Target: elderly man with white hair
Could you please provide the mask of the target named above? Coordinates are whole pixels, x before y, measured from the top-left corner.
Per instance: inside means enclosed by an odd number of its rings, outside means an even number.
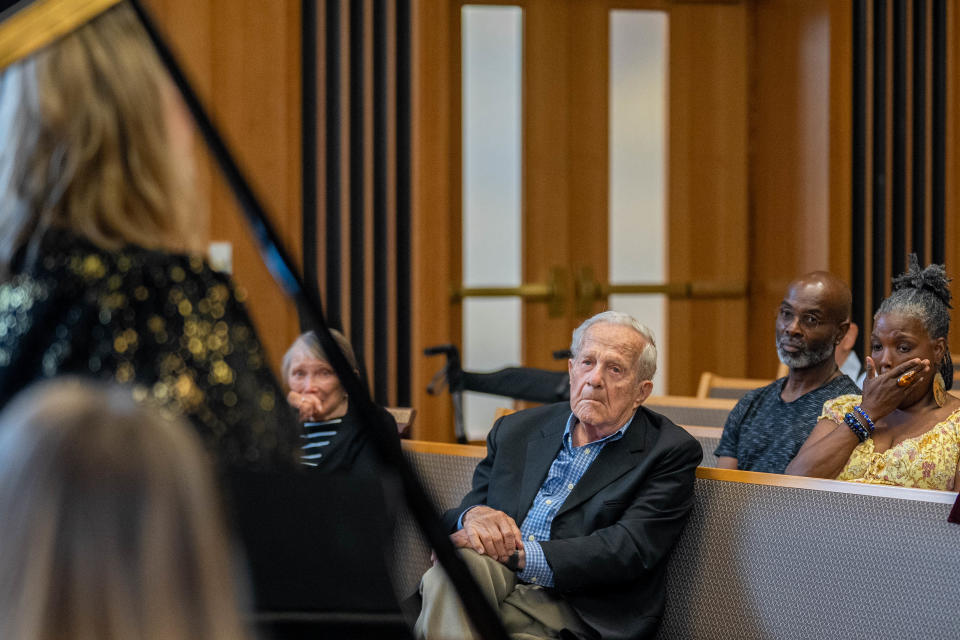
[[[459,506],[447,512],[443,519],[480,587],[497,606],[509,635],[524,638],[641,638],[654,636],[662,613],[667,559],[692,507],[695,470],[703,455],[700,445],[682,429],[641,405],[651,392],[657,354],[652,332],[627,314],[608,311],[588,319],[574,331],[569,364],[571,401],[523,411],[497,420],[487,439],[487,456],[476,467],[472,489]],[[476,637],[442,568],[434,566],[421,580],[422,609],[414,632],[421,638],[463,638]]]

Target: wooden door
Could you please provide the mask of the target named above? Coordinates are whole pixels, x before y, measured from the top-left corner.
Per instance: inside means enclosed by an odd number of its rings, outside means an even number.
[[[669,375],[658,392],[693,393],[696,375],[718,359],[714,343],[727,352],[745,348],[744,295],[746,270],[746,10],[739,3],[686,5],[660,1],[524,0],[509,3],[423,3],[414,15],[415,67],[420,73],[415,85],[414,213],[420,217],[415,229],[415,348],[443,341],[462,345],[464,296],[480,293],[477,287],[464,287],[464,15],[479,4],[492,4],[522,14],[522,85],[520,240],[522,282],[502,283],[497,289],[525,287],[519,327],[520,364],[545,368],[566,368],[551,353],[568,346],[573,328],[588,315],[610,307],[610,39],[611,11],[658,11],[666,20],[662,281],[632,284],[674,284],[663,324],[670,328],[661,339]],[[415,434],[417,438],[450,439],[452,432],[448,397],[416,396],[425,417]],[[414,392],[422,388],[439,361],[414,361]],[[719,286],[708,299],[686,299],[692,284]],[[697,345],[711,341],[711,349],[696,353]],[[696,319],[714,316],[711,324]]]

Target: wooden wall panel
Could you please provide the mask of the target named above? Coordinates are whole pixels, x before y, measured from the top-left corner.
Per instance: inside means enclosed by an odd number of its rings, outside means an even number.
[[[834,0],[829,3],[829,93],[827,97],[829,108],[829,154],[828,158],[829,188],[829,207],[828,258],[830,271],[850,283],[851,275],[851,253],[852,143],[852,0]]]
[[[148,5],[160,23],[253,186],[273,216],[273,222],[294,256],[299,255],[299,3],[294,0],[270,2],[221,0],[201,4],[187,0],[149,0]],[[249,294],[247,305],[271,359],[278,371],[280,358],[299,331],[295,310],[263,265],[230,194],[198,139],[198,167],[201,202],[209,212],[209,225],[198,225],[211,241],[227,241],[233,244],[234,278]]]
[[[571,95],[574,89],[568,76],[569,58],[573,34],[557,39],[557,33],[566,33],[572,3],[531,0],[525,6],[523,21],[523,115],[522,204],[523,282],[547,282],[553,267],[571,268],[568,259],[571,240],[578,242],[584,237],[599,236],[605,240],[605,227],[594,225],[605,217],[606,208],[596,208],[580,221],[589,220],[590,233],[581,232],[575,241],[564,223],[570,213],[570,193],[559,186],[591,182],[588,176],[579,176],[574,180],[571,173]],[[530,366],[554,369],[563,368],[551,356],[552,351],[566,347],[569,341],[570,278],[567,273],[564,315],[558,317],[550,315],[547,304],[539,302],[523,303],[523,364]],[[605,127],[599,127],[590,133],[599,136]]]
[[[460,76],[453,66],[459,59],[459,43],[456,37],[459,12],[448,1],[439,1],[415,2],[412,8],[412,38],[414,45],[412,65],[413,105],[412,241],[413,321],[412,351],[412,398],[419,417],[412,427],[414,439],[446,441],[452,438],[452,414],[449,394],[430,396],[424,391],[433,374],[443,363],[441,357],[425,358],[423,352],[424,347],[451,341],[459,343],[460,320],[449,303],[450,283],[460,280],[460,247],[451,243],[454,236],[459,237],[459,218],[450,214],[453,209],[459,210],[459,183],[448,165],[459,154],[459,116],[453,105],[453,95],[460,92],[453,79]]]
[[[773,378],[778,362],[774,347],[774,314],[788,283],[801,274],[818,269],[830,269],[840,260],[831,260],[830,219],[831,79],[831,2],[827,0],[796,2],[781,0],[760,0],[754,4],[751,33],[751,141],[750,174],[751,208],[749,338],[746,354],[748,376]],[[849,137],[836,143],[850,145]]]
[[[749,251],[748,222],[748,114],[747,110],[748,14],[747,5],[676,5],[672,8],[669,68],[670,87],[669,182],[669,276],[672,281],[702,280],[746,281]],[[670,394],[693,394],[700,371],[710,370],[732,375],[746,375],[746,299],[732,300],[676,300],[669,302],[668,387]]]
[[[578,62],[571,66],[568,84],[572,89],[567,97],[569,114],[575,114],[568,133],[569,173],[567,196],[569,212],[566,234],[572,278],[577,279],[579,270],[585,267],[591,269],[595,280],[608,282],[609,266],[609,145],[610,83],[609,76],[609,13],[593,11],[588,3],[572,2],[570,8],[569,58]],[[573,320],[575,326],[591,315],[607,309],[607,299],[595,301],[587,313],[567,312],[567,318]],[[555,337],[551,350],[568,347],[572,326]],[[542,366],[554,369],[565,367],[565,363],[551,359]],[[567,299],[566,306],[577,304],[575,299]],[[548,241],[552,241],[552,234],[545,234]],[[620,7],[628,3],[613,3]],[[646,9],[650,3],[644,2]]]
[[[960,143],[960,105],[958,99],[958,83],[960,79],[960,13],[954,3],[947,3],[947,79],[946,168],[946,269],[949,276],[953,277],[952,290],[954,297],[954,309],[960,308],[960,264],[960,221],[957,216],[960,211]],[[960,326],[955,322],[951,326],[950,342],[951,354],[960,354]],[[954,389],[960,387],[960,380],[954,378]],[[951,318],[955,321],[960,319],[954,310]]]

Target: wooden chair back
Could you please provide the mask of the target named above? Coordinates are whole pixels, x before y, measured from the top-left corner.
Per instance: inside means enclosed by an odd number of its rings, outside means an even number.
[[[766,379],[740,378],[723,377],[711,372],[704,372],[701,376],[697,393],[697,398],[717,398],[738,400],[749,391],[769,384],[774,380]]]
[[[417,413],[416,409],[409,407],[386,407],[386,409],[392,416],[397,423],[398,431],[401,438],[409,438],[410,430]]]

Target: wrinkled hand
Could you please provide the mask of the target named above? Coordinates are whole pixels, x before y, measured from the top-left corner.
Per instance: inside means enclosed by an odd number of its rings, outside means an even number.
[[[504,564],[515,550],[523,548],[520,531],[515,521],[503,512],[482,505],[471,508],[463,515],[463,528],[453,535],[461,534],[466,540],[459,537],[454,541],[454,545],[472,548],[479,553],[484,554]]]
[[[461,529],[450,535],[450,539],[455,548],[474,548],[465,529]],[[517,563],[515,569],[517,571],[521,571],[525,566],[525,550],[521,547],[513,552],[518,555]],[[435,553],[432,553],[430,561],[434,564],[438,563]],[[512,554],[509,554],[506,560],[500,561],[504,564],[508,564],[509,559]]]
[[[455,548],[473,548],[465,529],[460,529],[449,536],[450,540]]]
[[[287,397],[288,403],[299,411],[299,421],[304,422],[319,420],[323,414],[323,405],[319,398],[311,394],[301,394],[294,391],[290,391]]]
[[[873,359],[869,355],[866,359],[866,377],[864,382],[861,406],[870,416],[872,420],[876,421],[891,413],[898,407],[909,392],[915,387],[924,385],[929,379],[932,371],[929,360],[925,359],[914,358],[890,369],[883,373],[878,373]],[[916,371],[915,375],[910,385],[903,387],[897,386],[898,378],[909,371]]]

